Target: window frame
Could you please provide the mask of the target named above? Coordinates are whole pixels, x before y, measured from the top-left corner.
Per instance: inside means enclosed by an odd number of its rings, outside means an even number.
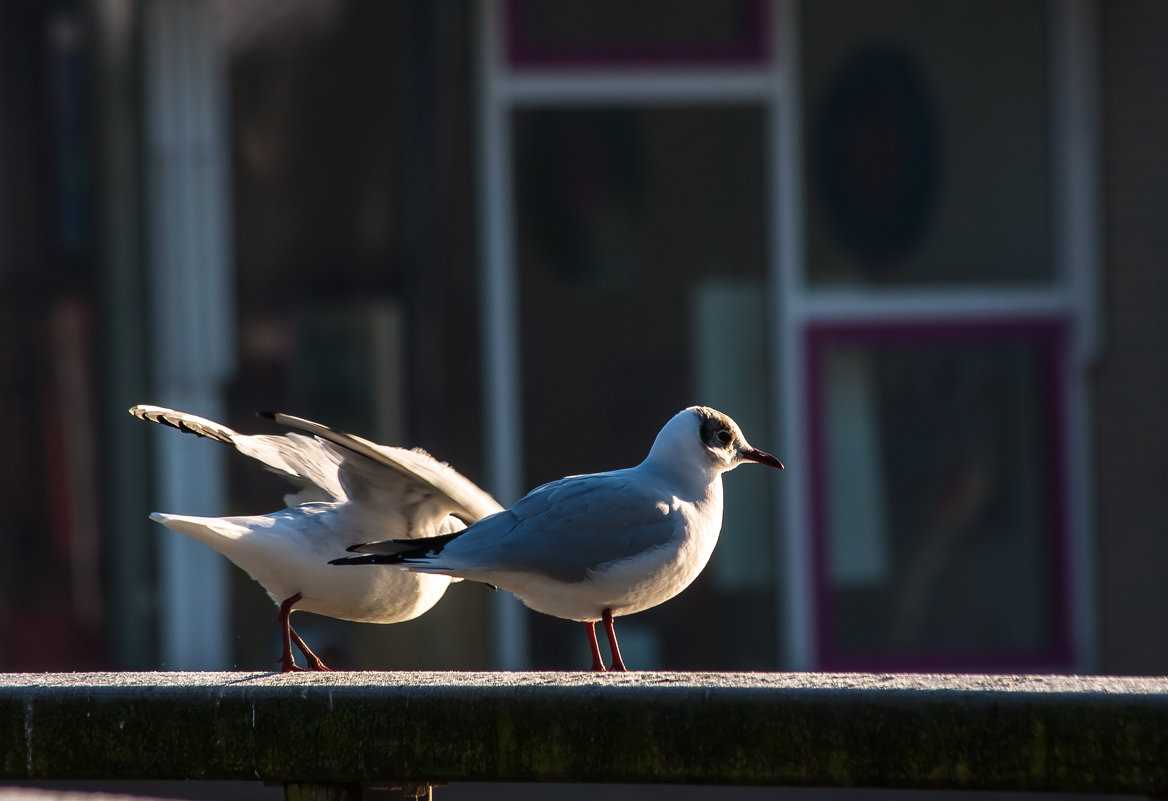
[[[811,413],[807,392],[807,339],[816,326],[875,324],[925,325],[946,322],[957,325],[991,325],[1004,320],[1056,320],[1066,328],[1067,347],[1061,401],[1063,411],[1065,554],[1058,565],[1065,585],[1068,646],[1062,660],[1048,668],[1089,672],[1097,661],[1097,637],[1094,626],[1095,586],[1092,572],[1090,399],[1087,372],[1100,352],[1099,223],[1095,202],[1098,193],[1097,112],[1095,101],[1095,8],[1093,0],[1050,0],[1048,16],[1050,47],[1052,250],[1054,277],[1050,283],[1009,287],[979,285],[942,289],[925,286],[870,289],[808,286],[800,194],[789,205],[783,245],[787,252],[776,280],[780,332],[778,338],[784,446],[808,465],[817,460],[807,422]],[[816,585],[813,522],[814,479],[809,471],[790,471],[785,509],[787,665],[793,669],[823,668],[821,588]],[[796,119],[788,132],[784,161],[789,182],[802,193],[801,123]],[[899,668],[921,669],[925,665],[906,660]],[[996,662],[985,669],[1008,669],[1010,664]],[[800,87],[798,76],[791,76],[792,86]]]

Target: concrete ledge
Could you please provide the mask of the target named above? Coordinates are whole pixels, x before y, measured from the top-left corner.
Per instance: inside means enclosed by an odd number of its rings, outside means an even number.
[[[639,782],[844,787],[1015,790],[1168,795],[1168,680],[1159,678],[1005,676],[762,674],[688,674],[640,672],[622,675],[574,673],[360,673],[312,674],[192,673],[0,674],[0,779],[233,779],[315,783],[498,781]]]

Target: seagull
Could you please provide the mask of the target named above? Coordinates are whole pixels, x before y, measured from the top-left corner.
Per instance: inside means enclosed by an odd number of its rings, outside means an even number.
[[[507,589],[535,611],[585,624],[592,657],[592,671],[605,671],[595,632],[595,623],[602,620],[612,656],[610,670],[625,671],[612,620],[653,607],[677,595],[699,575],[710,557],[719,536],[723,514],[722,474],[747,461],[784,469],[779,459],[750,445],[735,421],[710,407],[694,406],[677,413],[659,432],[646,459],[634,468],[568,477],[538,487],[509,508],[459,530],[420,540],[395,539],[352,546],[347,549],[364,555],[334,559],[331,565],[396,564],[414,572],[464,578]]]
[[[260,583],[279,608],[278,618],[283,640],[280,662],[283,673],[299,670],[290,646],[294,641],[312,670],[329,670],[290,625],[292,610],[302,610],[340,619],[374,623],[395,623],[417,618],[441,599],[452,578],[386,570],[343,575],[325,563],[351,546],[388,533],[403,541],[447,535],[503,509],[491,496],[455,470],[423,451],[383,446],[318,423],[285,414],[261,412],[260,416],[295,431],[280,435],[244,435],[211,420],[157,406],[137,405],[128,410],[135,416],[230,445],[290,481],[296,491],[283,497],[287,508],[265,515],[216,518],[154,513],[151,519],[218,551]]]

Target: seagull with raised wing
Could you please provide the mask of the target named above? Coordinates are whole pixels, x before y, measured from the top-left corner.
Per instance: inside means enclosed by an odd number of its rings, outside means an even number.
[[[154,520],[221,553],[259,582],[279,607],[278,620],[284,638],[280,660],[284,672],[299,670],[291,649],[293,641],[303,653],[310,669],[329,670],[290,625],[291,611],[300,610],[346,620],[375,623],[401,622],[421,616],[441,598],[451,580],[450,576],[417,574],[401,571],[340,572],[325,563],[351,546],[388,535],[397,539],[442,537],[503,509],[491,496],[451,468],[423,451],[383,446],[311,421],[283,414],[260,413],[264,417],[295,431],[280,435],[244,435],[208,419],[156,406],[138,405],[129,410],[134,416],[228,444],[290,481],[296,490],[284,497],[287,508],[265,515],[216,518],[154,513]]]
[[[332,560],[334,565],[391,564],[416,572],[464,578],[508,589],[535,611],[585,623],[592,656],[592,670],[605,671],[595,632],[595,623],[602,620],[612,655],[611,670],[625,671],[613,625],[613,618],[649,609],[677,595],[697,577],[711,556],[720,532],[723,511],[722,474],[747,461],[782,469],[783,465],[770,454],[752,447],[731,417],[709,407],[695,406],[676,414],[658,434],[646,459],[634,468],[568,477],[540,486],[507,509],[457,531],[419,541],[397,539],[354,546],[348,549],[365,555]]]

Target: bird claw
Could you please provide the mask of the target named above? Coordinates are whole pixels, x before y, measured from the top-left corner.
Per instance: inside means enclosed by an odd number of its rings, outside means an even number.
[[[286,662],[282,657],[276,660],[281,664],[281,672],[285,673],[294,672],[311,672],[315,671],[324,672],[335,672],[318,659],[309,660],[307,667],[300,666],[293,660]]]

